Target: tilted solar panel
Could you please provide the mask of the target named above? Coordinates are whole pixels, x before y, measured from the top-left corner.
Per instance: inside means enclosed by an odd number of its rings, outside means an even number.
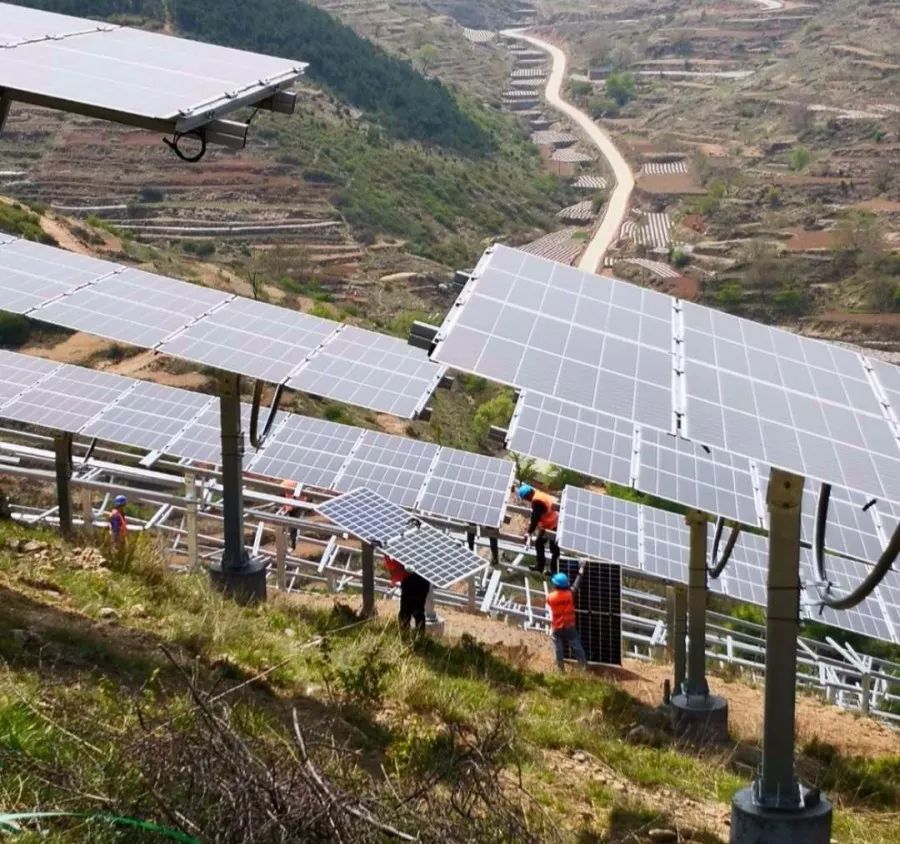
[[[0,85],[11,98],[164,131],[187,131],[207,123],[245,105],[263,100],[300,78],[306,65],[302,63],[196,42],[170,36],[0,3]]]
[[[383,545],[393,538],[400,536],[409,526],[410,517],[404,510],[371,490],[364,488],[360,488],[329,500],[317,508],[318,512],[347,532],[363,541]]]
[[[26,356],[0,349],[0,402],[5,402],[14,398],[25,389],[33,386],[43,378],[60,368],[61,364],[41,358]]]
[[[18,239],[0,244],[0,308],[28,314],[36,319],[166,353],[199,364],[250,377],[312,390],[317,395],[355,403],[373,410],[412,417],[422,409],[446,370],[430,361],[424,352],[392,337],[245,298],[233,296],[182,281],[73,254]]]
[[[399,562],[405,567],[425,578],[436,588],[446,589],[482,570],[487,565],[486,561],[467,549],[461,542],[427,525],[421,525],[387,542],[383,552]]]

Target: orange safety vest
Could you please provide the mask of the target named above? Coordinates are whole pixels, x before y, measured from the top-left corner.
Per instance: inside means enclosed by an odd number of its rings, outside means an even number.
[[[400,584],[408,577],[408,572],[402,564],[385,555],[384,560],[385,566],[391,578],[391,583],[394,585]]]
[[[538,521],[538,527],[544,530],[554,531],[557,529],[559,516],[558,510],[556,510],[557,502],[552,496],[536,489],[532,498],[532,502],[539,501],[545,505],[545,511]]]
[[[556,589],[548,595],[547,602],[551,612],[551,619],[553,631],[575,627],[576,623],[575,606],[572,590],[568,589]]]
[[[109,522],[110,532],[114,541],[121,541],[125,536],[128,530],[127,521],[123,512],[117,508],[113,508],[110,513]]]

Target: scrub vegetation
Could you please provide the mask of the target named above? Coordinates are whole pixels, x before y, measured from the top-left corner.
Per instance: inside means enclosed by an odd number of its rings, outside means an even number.
[[[146,536],[127,555],[105,555],[92,546],[63,546],[49,534],[0,523],[0,605],[5,621],[0,637],[0,800],[6,812],[62,811],[107,818],[64,818],[22,823],[43,841],[161,841],[151,830],[118,829],[108,817],[139,818],[203,841],[295,841],[297,833],[356,841],[386,841],[386,826],[426,841],[607,842],[642,840],[649,828],[691,828],[694,841],[717,842],[730,795],[746,780],[735,746],[702,753],[661,741],[652,746],[633,741],[633,726],[653,714],[610,682],[576,673],[550,676],[532,668],[526,655],[508,646],[487,647],[476,640],[404,642],[389,619],[360,623],[351,608],[314,592],[251,608],[237,607],[210,590],[205,575],[172,574]],[[849,759],[821,743],[808,749],[808,761],[839,803],[838,840],[883,844],[899,841],[892,813],[900,792],[898,759]]]

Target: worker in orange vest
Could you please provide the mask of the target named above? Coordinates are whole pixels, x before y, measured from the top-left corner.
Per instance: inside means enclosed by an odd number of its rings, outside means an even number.
[[[408,571],[402,564],[387,555],[384,555],[384,564],[391,578],[392,585],[400,585],[400,605],[398,620],[401,630],[408,632],[411,620],[415,619],[416,634],[424,634],[426,622],[426,603],[431,583],[417,573]]]
[[[123,495],[119,495],[114,498],[112,509],[109,516],[109,525],[111,541],[114,546],[121,546],[125,541],[128,529],[124,509],[127,504],[127,498]]]
[[[281,487],[286,497],[291,502],[296,501],[296,495],[297,483],[290,480],[282,480]],[[278,515],[285,515],[293,517],[299,517],[302,511],[288,503],[280,507],[278,511]],[[289,536],[290,546],[292,551],[296,550],[298,535],[298,527],[291,527],[289,530]],[[301,496],[300,501],[306,501],[305,496]]]
[[[548,538],[547,533],[556,531],[559,517],[558,508],[558,502],[550,495],[544,492],[536,490],[528,484],[523,484],[517,489],[518,498],[531,504],[531,517],[525,539],[527,544],[537,531],[534,544],[536,559],[536,565],[532,571],[543,573],[546,566],[545,549]],[[551,571],[556,572],[560,555],[560,549],[555,537],[549,536],[549,542],[551,553]]]
[[[555,589],[548,595],[547,604],[550,611],[557,667],[564,671],[564,647],[567,642],[575,657],[584,669],[587,665],[586,657],[576,625],[574,594],[579,589],[583,569],[582,565],[574,584],[570,585],[567,575],[561,572],[553,575],[551,581]]]

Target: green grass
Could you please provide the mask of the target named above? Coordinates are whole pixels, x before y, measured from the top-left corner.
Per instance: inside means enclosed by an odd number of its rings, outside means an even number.
[[[705,753],[669,746],[658,749],[630,744],[624,736],[640,714],[640,705],[613,684],[575,673],[546,675],[530,668],[521,658],[465,637],[458,642],[426,641],[417,645],[401,641],[390,618],[361,623],[346,609],[323,597],[304,600],[278,599],[258,608],[238,607],[210,590],[206,575],[172,575],[146,536],[131,553],[99,570],[84,570],[49,534],[0,524],[0,612],[5,620],[0,637],[0,801],[6,810],[101,809],[167,822],[146,790],[142,757],[131,749],[148,725],[175,724],[187,731],[196,709],[184,679],[191,675],[198,686],[226,696],[239,731],[255,747],[276,747],[290,741],[289,708],[298,706],[309,729],[352,749],[351,782],[366,783],[370,765],[382,766],[399,784],[433,780],[451,791],[467,781],[463,737],[484,736],[489,724],[502,724],[513,738],[496,755],[514,781],[519,777],[569,841],[624,841],[649,820],[662,827],[672,820],[650,797],[660,789],[727,810],[727,802],[745,780],[730,771],[728,751]],[[837,821],[842,841],[898,842],[900,837],[888,820],[898,782],[897,760],[847,760],[820,746],[815,757],[840,773],[830,784],[842,806]],[[567,774],[561,766],[576,751],[629,787],[626,794],[589,776]],[[47,564],[7,551],[6,539],[26,537],[52,543]],[[112,830],[86,832],[83,823],[48,840],[118,840]],[[191,800],[173,785],[166,799]],[[100,619],[104,608],[114,609],[117,619]]]

